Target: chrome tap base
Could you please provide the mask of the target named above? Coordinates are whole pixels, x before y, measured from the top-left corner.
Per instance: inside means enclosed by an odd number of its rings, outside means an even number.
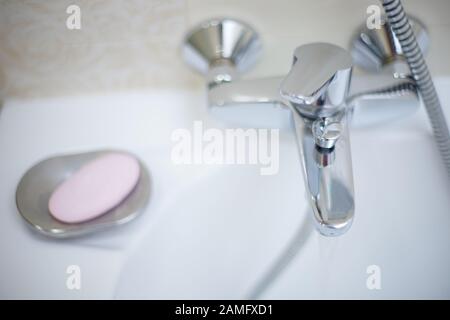
[[[381,20],[382,24],[380,28],[369,29],[366,23],[357,30],[351,44],[351,52],[354,65],[355,65],[367,71],[376,72],[381,71],[386,65],[393,65],[393,61],[403,61],[405,60],[400,43],[384,15]],[[422,22],[416,18],[410,16],[409,19],[420,48],[423,53],[426,53],[429,45],[429,34]],[[406,67],[406,72],[410,72]]]
[[[253,28],[246,24],[237,20],[228,18],[219,18],[206,21],[195,27],[186,36],[183,43],[182,50],[183,57],[186,63],[192,67],[195,71],[199,72],[207,77],[209,83],[217,83],[228,82],[237,77],[241,73],[246,71],[252,67],[261,55],[262,49],[260,38]]]

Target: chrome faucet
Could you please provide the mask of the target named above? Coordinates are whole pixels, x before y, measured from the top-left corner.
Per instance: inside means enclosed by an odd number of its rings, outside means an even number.
[[[281,83],[280,94],[287,101],[292,112],[299,151],[303,166],[306,189],[318,230],[323,234],[329,236],[342,234],[349,228],[352,222],[354,213],[354,198],[353,183],[348,126],[346,101],[349,91],[352,72],[352,60],[350,54],[345,50],[337,46],[326,43],[313,43],[298,47],[294,53],[293,65],[290,71]]]
[[[261,50],[261,44],[258,34],[250,27],[244,23],[233,19],[213,19],[198,26],[186,36],[183,46],[183,55],[187,63],[206,77],[209,107],[213,110],[224,110],[239,106],[256,106],[261,113],[265,108],[279,107],[291,111],[303,172],[308,200],[312,209],[316,226],[320,233],[327,236],[343,235],[350,227],[354,218],[355,202],[349,132],[349,127],[355,104],[375,100],[379,103],[387,103],[394,97],[400,98],[410,104],[412,109],[418,106],[417,89],[405,73],[392,78],[392,73],[381,80],[386,84],[383,89],[364,88],[357,93],[352,92],[351,82],[354,57],[345,49],[329,43],[313,43],[300,46],[295,49],[291,71],[285,76],[246,80],[239,79],[240,75],[255,63]],[[359,61],[371,54],[370,50],[365,50],[359,42],[357,50]],[[391,61],[385,65],[392,66]]]

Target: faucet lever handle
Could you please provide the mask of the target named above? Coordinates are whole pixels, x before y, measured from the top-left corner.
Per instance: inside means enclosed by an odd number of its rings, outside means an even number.
[[[347,97],[350,84],[352,69],[352,59],[350,54],[344,49],[338,46],[327,43],[312,43],[297,47],[294,53],[294,59],[292,68],[281,84],[280,91],[281,96],[286,99],[297,108],[299,112],[309,117],[325,117],[334,114],[344,103]]]

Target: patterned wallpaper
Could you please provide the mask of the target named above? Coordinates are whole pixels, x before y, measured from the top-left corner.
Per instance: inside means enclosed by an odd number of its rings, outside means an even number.
[[[3,94],[17,96],[37,96],[57,94],[75,94],[81,92],[108,90],[118,90],[130,88],[184,84],[189,83],[189,73],[185,71],[178,54],[178,47],[184,32],[186,21],[185,0],[80,0],[76,1],[54,0],[41,1],[2,0],[0,4],[0,82]],[[81,30],[71,30],[66,27],[66,20],[72,15],[65,12],[70,4],[77,4],[81,10]]]
[[[181,86],[190,88],[203,86],[202,79],[184,66],[179,54],[181,40],[187,28],[205,19],[215,16],[228,16],[240,18],[255,26],[263,38],[264,48],[263,61],[247,76],[275,75],[282,74],[289,69],[293,50],[297,45],[313,41],[329,41],[347,48],[356,27],[365,21],[366,9],[369,4],[379,4],[378,0],[222,0],[0,0],[0,95],[24,97],[35,97],[53,95],[70,95],[103,91]],[[431,34],[431,49],[427,57],[433,75],[450,75],[450,42],[448,41],[450,4],[450,0],[403,0],[406,9],[424,22]],[[77,5],[81,11],[81,30],[71,30],[66,27],[66,20],[70,15],[65,10],[71,5]]]

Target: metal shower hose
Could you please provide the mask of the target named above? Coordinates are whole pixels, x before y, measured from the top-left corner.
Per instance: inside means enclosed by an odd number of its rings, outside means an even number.
[[[416,83],[423,100],[433,131],[437,144],[446,167],[450,179],[450,135],[446,120],[436,91],[425,61],[416,39],[408,18],[404,11],[403,7],[400,0],[380,0],[386,13],[387,19],[400,43],[403,53],[405,56],[412,75]]]

